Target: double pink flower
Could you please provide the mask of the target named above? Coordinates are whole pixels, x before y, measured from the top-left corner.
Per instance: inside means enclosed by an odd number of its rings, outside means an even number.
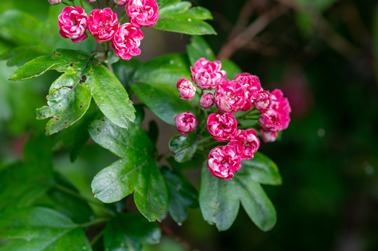
[[[203,58],[198,59],[193,67],[190,66],[191,72],[191,77],[194,82],[199,88],[204,89],[213,89],[217,87],[226,77],[226,72],[223,70],[221,70],[221,63],[222,62],[218,61],[211,62]]]
[[[241,159],[240,155],[236,152],[235,148],[225,145],[227,146],[217,146],[211,150],[208,157],[207,166],[212,175],[225,180],[233,178],[234,174],[233,173],[238,171],[241,166]]]
[[[117,31],[119,26],[118,21],[117,14],[113,12],[110,8],[106,8],[101,10],[100,9],[96,9],[92,11],[91,12],[88,19],[88,29],[89,31],[99,43],[100,42],[111,40]]]
[[[59,34],[64,38],[70,38],[73,42],[77,43],[87,38],[86,30],[87,26],[87,22],[88,18],[87,15],[82,7],[78,6],[77,7],[67,6],[62,11],[58,18],[58,24],[60,29]]]
[[[158,12],[158,6],[155,0],[130,0],[130,1],[126,7],[126,11],[128,15],[130,18],[130,23],[138,27],[141,26],[151,27],[151,26],[155,25],[159,17]]]
[[[112,46],[114,49],[117,56],[125,60],[130,60],[132,56],[140,55],[141,51],[139,48],[141,41],[144,36],[141,30],[137,27],[129,23],[124,23],[126,24],[121,25],[115,34],[112,40]]]

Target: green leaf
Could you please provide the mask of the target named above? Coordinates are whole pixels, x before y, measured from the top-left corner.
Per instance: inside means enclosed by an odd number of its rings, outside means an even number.
[[[161,236],[161,232],[159,227],[154,223],[149,222],[144,219],[140,214],[132,213],[128,213],[124,214],[121,214],[111,219],[108,223],[105,228],[104,237],[104,246],[105,250],[114,251],[116,250],[119,251],[143,250],[141,243],[152,244],[156,244],[160,242]]]
[[[234,180],[224,180],[214,177],[209,171],[207,167],[205,163],[202,169],[201,180],[201,185],[199,199],[200,206],[202,214],[205,220],[210,224],[215,224],[219,231],[223,231],[229,229],[236,218],[238,212],[240,203],[239,202],[238,189],[235,185]]]
[[[127,128],[129,121],[133,122],[135,119],[135,110],[133,106],[132,101],[130,100],[126,91],[115,75],[111,72],[104,66],[96,64],[92,64],[86,72],[86,84],[91,91],[94,99],[99,108],[106,117],[111,121],[118,126],[123,128]]]
[[[238,194],[243,207],[251,219],[261,230],[266,231],[270,230],[274,226],[276,222],[276,213],[275,209],[273,205],[262,188],[259,184],[251,180],[249,176],[245,176],[241,173],[238,173],[235,177],[235,182],[238,186]]]
[[[192,158],[195,153],[197,148],[196,134],[197,133],[193,132],[185,135],[177,135],[172,137],[169,143],[169,149],[171,150],[174,157],[177,162],[181,163],[186,162]]]
[[[200,207],[205,220],[211,224],[215,224],[220,231],[227,230],[232,224],[236,217],[240,201],[250,218],[261,230],[266,231],[270,230],[276,224],[276,213],[273,205],[256,179],[271,184],[278,177],[270,177],[277,175],[277,171],[272,170],[276,168],[268,158],[262,155],[257,155],[257,160],[251,164],[243,165],[231,180],[223,180],[211,175],[205,163],[202,171],[202,175],[200,195]]]
[[[187,45],[187,50],[189,59],[192,66],[194,66],[197,60],[203,57],[210,61],[214,61],[215,60],[215,56],[212,50],[208,44],[202,37],[198,36],[192,36],[191,40],[191,44]]]
[[[60,76],[53,84],[50,89],[49,95],[47,97],[48,103],[47,101],[48,106],[44,106],[36,110],[36,118],[39,119],[51,118],[45,128],[46,136],[60,131],[70,126],[80,119],[86,112],[90,106],[91,96],[90,90],[84,85],[79,83],[81,77],[75,73],[68,73]]]
[[[182,112],[191,111],[195,113],[195,110],[191,103],[186,100],[180,99],[176,87],[178,79],[183,78],[190,78],[189,69],[189,64],[185,56],[176,54],[168,54],[149,61],[141,67],[136,70],[133,76],[133,79],[130,86],[135,93],[142,102],[163,121],[174,126],[174,118]]]
[[[89,129],[89,133],[94,141],[103,147],[111,151],[122,158],[111,165],[105,168],[96,175],[92,182],[92,189],[96,197],[102,201],[108,203],[120,200],[134,191],[134,199],[137,207],[144,216],[150,221],[161,220],[164,216],[166,212],[167,202],[167,193],[164,181],[154,158],[155,149],[147,134],[137,125],[130,123],[128,130],[116,126],[106,119],[93,122]]]
[[[4,245],[3,250],[77,250],[92,250],[83,230],[79,228],[79,226],[63,215],[53,210],[41,207],[30,207],[7,212],[0,214],[0,230],[1,228],[0,238],[11,240]]]
[[[37,77],[44,73],[48,70],[56,70],[59,72],[75,72],[80,73],[84,65],[83,62],[90,60],[90,56],[82,52],[78,51],[61,49],[57,49],[52,56],[44,56],[38,57],[30,61],[19,68],[16,71],[9,79],[14,81],[21,80],[25,80],[31,78]]]
[[[168,204],[168,211],[172,217],[179,225],[186,220],[187,216],[187,211],[189,207],[192,208],[198,207],[198,193],[194,187],[187,181],[183,178],[168,169],[163,169],[163,175],[167,185],[169,197]]]
[[[211,25],[201,20],[196,19],[192,19],[193,16],[189,14],[180,14],[176,15],[168,16],[164,17],[160,17],[156,25],[153,26],[153,28],[161,30],[182,33],[190,35],[201,35],[210,34],[215,35],[217,34]]]
[[[282,180],[279,171],[275,163],[271,159],[258,152],[254,154],[254,158],[242,161],[243,170],[245,174],[250,176],[249,178],[256,182],[263,184],[274,185],[282,185]]]
[[[201,20],[212,19],[212,15],[207,9],[200,7],[190,8],[192,3],[185,1],[182,2],[178,1],[166,1],[159,6],[159,18],[154,28],[162,30],[183,33],[193,35],[216,34],[215,30],[207,23]]]

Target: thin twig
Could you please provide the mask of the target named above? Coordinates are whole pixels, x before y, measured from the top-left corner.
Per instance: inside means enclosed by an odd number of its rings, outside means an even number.
[[[261,15],[242,32],[223,46],[219,53],[217,57],[219,59],[227,59],[231,57],[236,51],[244,46],[254,37],[268,25],[274,20],[286,12],[288,9],[280,5],[266,12]]]

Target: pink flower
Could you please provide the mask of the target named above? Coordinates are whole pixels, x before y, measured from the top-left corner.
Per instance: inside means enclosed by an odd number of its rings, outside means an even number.
[[[54,5],[57,4],[61,3],[62,0],[48,0],[50,4]]]
[[[276,131],[280,130],[281,126],[281,123],[279,113],[272,109],[268,109],[270,110],[267,110],[260,115],[259,122],[262,127],[268,129],[275,131]]]
[[[242,160],[247,159],[251,159],[257,151],[260,146],[260,142],[254,129],[249,129],[245,130],[238,130],[238,132],[235,138],[229,143],[228,142],[228,146],[233,147],[234,147],[238,155],[240,155]]]
[[[273,109],[279,113],[280,120],[281,122],[281,126],[280,130],[285,130],[288,126],[290,121],[290,117],[291,109],[288,99],[283,97],[283,94],[281,90],[277,89],[276,89],[271,93],[272,105],[272,109]]]
[[[210,62],[204,58],[200,58],[195,64],[194,68],[190,66],[191,72],[191,77],[194,82],[199,88],[204,89],[213,89],[217,87],[226,77],[226,72],[223,70],[221,70],[221,62],[219,61]]]
[[[116,32],[117,32],[119,24],[118,23],[117,14],[113,12],[110,8],[106,8],[102,10],[96,9],[92,11],[91,12],[88,19],[88,29],[98,42],[101,42],[111,40]]]
[[[215,139],[219,141],[228,141],[232,140],[235,136],[237,132],[237,122],[235,118],[231,114],[225,113],[213,113],[208,116],[207,123],[207,128],[211,136]]]
[[[83,8],[76,6],[78,7],[66,6],[62,11],[58,18],[58,24],[60,28],[59,33],[61,37],[66,38],[71,38],[73,42],[77,43],[87,38],[87,35],[85,31],[87,26],[87,16]]]
[[[121,6],[122,5],[126,4],[128,1],[129,0],[114,0],[114,3]]]
[[[193,98],[196,92],[196,89],[192,82],[184,78],[183,79],[179,79],[177,83],[177,88],[179,92],[179,97],[183,99],[188,100]]]
[[[263,126],[265,128],[269,129],[273,131],[279,131],[283,130],[287,128],[290,121],[290,114],[291,110],[290,105],[287,99],[283,97],[283,92],[277,89],[270,93],[270,97],[271,103],[269,109],[264,111],[259,121]],[[273,120],[275,125],[273,127]]]
[[[254,104],[257,110],[261,111],[259,112],[263,112],[266,110],[270,108],[272,102],[271,100],[271,96],[269,92],[270,91],[260,91],[257,96],[254,100]]]
[[[159,17],[158,10],[158,6],[155,0],[130,0],[130,1],[126,7],[126,11],[128,15],[130,18],[130,22],[136,26],[144,26],[149,27],[155,25]]]
[[[183,134],[187,134],[194,130],[194,129],[197,125],[198,122],[197,121],[194,114],[192,112],[188,111],[180,114],[176,116],[174,120],[176,125],[176,127],[179,133]]]
[[[246,101],[245,98],[245,93],[244,89],[242,85],[235,81],[226,80],[221,83],[221,84],[217,86],[215,94],[215,103],[217,107],[221,112],[232,113],[239,111],[244,105]]]
[[[253,106],[253,102],[254,100],[257,96],[260,91],[262,91],[261,85],[258,77],[250,74],[248,73],[242,73],[235,76],[234,80],[243,86],[245,90],[246,99],[246,103],[245,104],[242,108],[243,111],[247,111]]]
[[[87,0],[87,2],[96,2],[96,0]]]
[[[277,131],[272,131],[268,129],[262,128],[260,129],[260,133],[264,142],[266,143],[269,142],[273,142],[277,139],[277,135],[278,135]]]
[[[124,23],[126,24],[121,25],[117,31],[112,39],[112,46],[114,49],[117,56],[125,60],[130,60],[132,56],[137,56],[142,52],[139,48],[141,39],[143,39],[144,35],[140,29],[129,23]]]
[[[241,158],[236,152],[234,148],[227,146],[217,146],[210,151],[208,158],[207,165],[209,170],[213,176],[220,178],[225,180],[233,178],[234,174],[233,173],[238,171],[241,166]]]
[[[204,109],[207,109],[211,107],[214,103],[214,97],[212,93],[206,93],[202,95],[199,102],[200,106]]]

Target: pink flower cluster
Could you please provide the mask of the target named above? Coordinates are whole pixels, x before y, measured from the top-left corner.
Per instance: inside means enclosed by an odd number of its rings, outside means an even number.
[[[291,111],[288,99],[283,97],[283,93],[277,89],[272,92],[267,91],[262,88],[258,77],[247,73],[238,74],[233,80],[226,80],[226,72],[221,69],[221,62],[217,61],[211,62],[201,57],[191,69],[191,78],[194,83],[186,79],[180,79],[177,84],[180,98],[186,99],[190,99],[194,97],[196,93],[195,85],[200,89],[208,91],[200,97],[200,106],[204,109],[209,109],[215,104],[214,112],[209,115],[206,122],[209,134],[216,140],[222,142],[228,142],[228,144],[223,146],[218,146],[211,150],[208,157],[207,165],[210,171],[213,175],[222,179],[231,179],[241,166],[241,160],[251,159],[258,150],[260,146],[260,142],[255,129],[251,128],[244,130],[238,130],[238,123],[233,114],[239,111],[247,112],[254,110],[259,111],[259,116],[258,123],[260,127],[260,134],[264,142],[276,141],[278,132],[287,128],[290,121],[289,115]],[[192,131],[198,123],[193,113],[186,112],[178,115],[175,119],[176,126],[180,133],[186,134]]]
[[[111,41],[112,46],[117,56],[126,60],[130,60],[132,56],[138,56],[141,52],[139,46],[144,36],[140,28],[142,26],[149,27],[155,25],[159,17],[158,12],[158,6],[155,0],[114,0],[114,4],[121,5],[127,4],[125,10],[129,17],[129,22],[120,25],[116,13],[109,8],[99,9],[92,10],[88,17],[83,8],[79,6],[75,7],[69,6],[65,7],[59,17],[60,36],[71,39],[76,43],[82,41],[87,38],[86,29],[99,42]],[[48,0],[52,4],[58,4],[62,0]],[[93,2],[93,0],[86,0],[89,2]]]

